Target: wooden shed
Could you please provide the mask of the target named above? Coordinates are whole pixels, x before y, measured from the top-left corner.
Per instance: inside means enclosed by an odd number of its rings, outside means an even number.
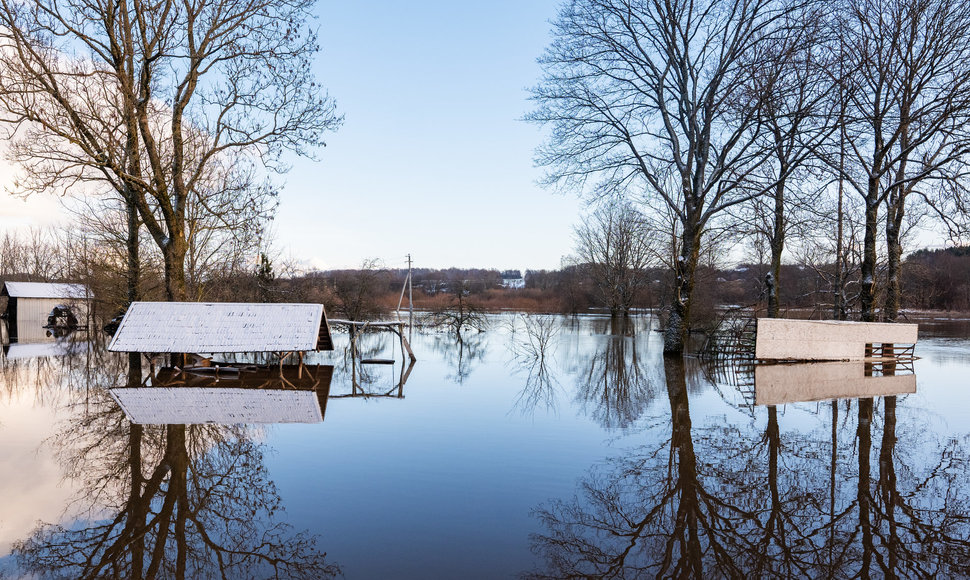
[[[136,302],[131,304],[108,347],[108,351],[151,353],[197,353],[280,352],[304,352],[316,350],[334,350],[331,333],[322,304],[294,303],[199,303],[177,302]]]
[[[5,315],[8,321],[11,341],[21,341],[43,337],[42,327],[48,323],[48,316],[56,306],[67,306],[82,326],[86,324],[93,296],[84,284],[23,282],[5,282],[0,290],[0,297],[7,297],[7,304]]]

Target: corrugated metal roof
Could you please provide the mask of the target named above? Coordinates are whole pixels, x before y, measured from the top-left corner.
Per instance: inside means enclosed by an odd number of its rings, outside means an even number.
[[[170,353],[269,352],[311,351],[316,349],[324,313],[322,304],[201,303],[173,302],[136,302],[130,306],[109,346],[109,350],[119,352]]]
[[[8,282],[4,283],[4,294],[16,298],[41,298],[64,299],[83,299],[92,297],[83,284],[57,283],[19,282]]]
[[[137,424],[190,424],[313,423],[321,422],[323,417],[317,395],[314,391],[252,389],[216,387],[199,388],[195,387],[151,387],[147,388],[121,388],[109,389],[110,394],[122,408],[131,421]]]

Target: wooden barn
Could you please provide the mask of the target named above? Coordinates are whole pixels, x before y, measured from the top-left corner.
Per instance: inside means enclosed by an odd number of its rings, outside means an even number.
[[[43,327],[48,324],[48,316],[58,306],[67,307],[80,326],[86,326],[91,302],[93,297],[87,287],[81,284],[24,282],[5,282],[0,290],[0,298],[7,298],[7,304],[4,315],[8,320],[10,341],[23,341],[43,338],[45,334]]]

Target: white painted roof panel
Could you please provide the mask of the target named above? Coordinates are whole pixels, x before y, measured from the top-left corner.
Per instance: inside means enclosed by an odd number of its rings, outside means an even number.
[[[205,424],[304,423],[320,423],[323,418],[316,392],[305,390],[272,390],[217,387],[151,387],[147,388],[122,388],[108,389],[111,395],[133,423],[158,425],[167,424]]]
[[[109,350],[119,352],[170,353],[275,352],[309,351],[316,349],[324,307],[320,304],[207,303],[169,302],[136,302],[130,306],[109,346]]]
[[[3,283],[9,297],[22,298],[40,298],[63,299],[83,299],[91,297],[83,284],[55,283],[21,282],[8,282]]]

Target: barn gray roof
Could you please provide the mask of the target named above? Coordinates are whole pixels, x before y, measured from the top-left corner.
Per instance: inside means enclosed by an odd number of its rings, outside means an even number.
[[[307,390],[281,390],[214,387],[153,387],[149,388],[122,388],[108,389],[111,395],[134,424],[191,424],[316,423],[324,420],[316,392]]]
[[[136,302],[131,304],[109,346],[109,350],[120,352],[168,353],[286,352],[315,350],[322,335],[330,336],[322,304],[205,303],[169,302]]]
[[[1,294],[15,298],[39,298],[62,299],[79,299],[92,298],[83,284],[59,283],[19,282],[4,282]]]

